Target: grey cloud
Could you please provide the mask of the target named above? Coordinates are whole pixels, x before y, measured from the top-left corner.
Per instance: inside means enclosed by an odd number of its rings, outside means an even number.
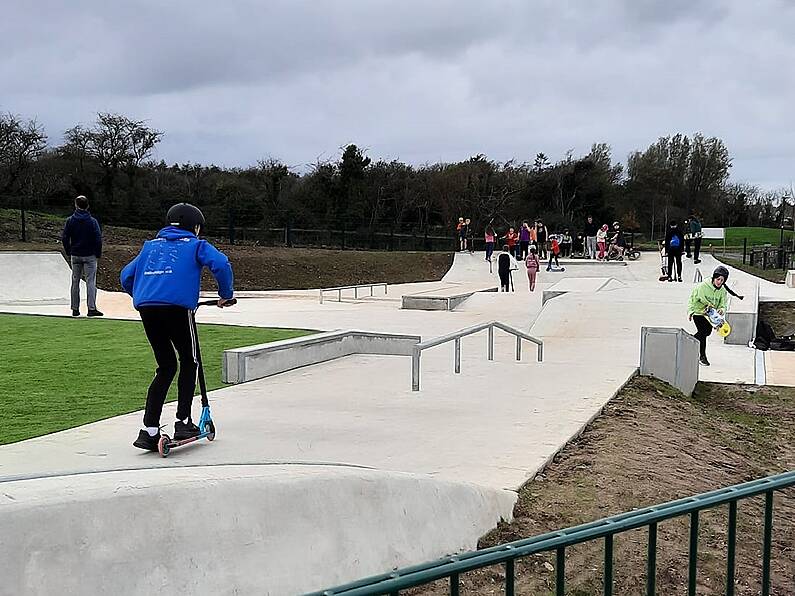
[[[571,148],[583,153],[598,140],[612,144],[617,160],[667,134],[699,131],[724,138],[735,157],[734,177],[764,184],[788,184],[787,159],[795,158],[793,102],[795,83],[789,76],[795,21],[794,5],[778,0],[761,0],[752,4],[738,0],[607,0],[599,3],[505,0],[478,3],[452,0],[388,2],[384,0],[181,2],[43,2],[7,7],[11,18],[0,24],[0,109],[40,118],[56,143],[63,130],[79,121],[91,121],[98,110],[117,111],[146,120],[166,133],[157,155],[167,160],[244,165],[268,154],[292,164],[306,164],[318,156],[333,157],[346,141],[368,146],[373,157],[394,157],[413,162],[462,159],[482,152],[497,160],[530,159],[539,150],[557,159]]]

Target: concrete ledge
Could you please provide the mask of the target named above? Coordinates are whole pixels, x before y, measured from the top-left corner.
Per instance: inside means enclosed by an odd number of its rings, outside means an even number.
[[[517,493],[409,474],[337,466],[235,465],[100,473],[2,483],[0,560],[4,561],[0,595],[37,594],[145,594],[151,592],[193,594],[298,594],[475,548],[480,537],[504,519],[510,520]]]
[[[542,307],[548,300],[571,292],[582,293],[595,293],[601,291],[612,283],[623,284],[611,277],[601,278],[589,278],[571,277],[562,279],[554,284],[549,288],[543,291],[542,296]]]
[[[652,376],[667,382],[678,389],[687,396],[691,396],[698,379],[699,371],[699,341],[681,328],[641,327],[640,361],[640,374],[644,376]]]
[[[726,317],[727,322],[732,326],[732,333],[723,339],[725,343],[733,345],[749,345],[755,337],[758,318],[759,300],[759,282],[754,280],[750,282],[739,283],[736,287],[732,286],[733,291],[745,296],[743,301],[730,296]]]
[[[497,292],[498,288],[493,287],[461,293],[446,295],[415,294],[402,296],[402,301],[401,306],[403,309],[424,310],[439,310],[452,311],[477,292]]]
[[[421,341],[421,336],[366,332],[346,330],[315,334],[315,335],[244,347],[224,351],[222,366],[222,382],[234,384],[252,381],[298,368],[355,354],[369,354],[411,356],[413,346]]]

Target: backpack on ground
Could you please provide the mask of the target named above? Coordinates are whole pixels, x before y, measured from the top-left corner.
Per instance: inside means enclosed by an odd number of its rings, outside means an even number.
[[[772,344],[776,341],[776,336],[771,326],[766,321],[759,319],[757,324],[756,337],[754,341],[754,348],[765,351],[770,349]]]

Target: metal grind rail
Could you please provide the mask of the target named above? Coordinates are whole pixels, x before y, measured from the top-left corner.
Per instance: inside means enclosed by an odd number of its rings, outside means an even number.
[[[369,295],[370,297],[374,296],[374,288],[379,287],[384,287],[384,295],[387,295],[388,291],[388,284],[380,281],[379,283],[375,283],[323,288],[319,290],[320,303],[322,304],[324,300],[324,293],[329,292],[338,292],[338,302],[341,302],[342,298],[342,291],[347,290],[354,290],[354,299],[358,299],[358,294],[360,289],[369,289]]]
[[[449,594],[459,595],[460,574],[490,566],[503,565],[505,573],[504,595],[515,595],[515,560],[535,554],[554,551],[556,555],[556,576],[555,595],[562,596],[566,593],[565,548],[594,540],[604,540],[603,594],[612,596],[614,592],[614,567],[613,548],[615,535],[643,527],[648,528],[645,596],[656,596],[657,529],[660,522],[686,516],[690,518],[687,596],[696,596],[699,537],[699,513],[704,510],[728,504],[728,521],[725,595],[735,595],[737,520],[740,501],[764,494],[762,562],[760,571],[762,596],[769,596],[771,587],[771,551],[773,527],[773,497],[775,492],[795,486],[795,470],[777,475],[617,515],[574,527],[430,562],[359,580],[342,586],[313,593],[308,596],[351,596],[398,595],[404,590],[428,584],[440,579],[449,578]]]
[[[491,321],[470,327],[416,344],[413,349],[412,356],[412,391],[419,391],[420,383],[421,355],[423,351],[452,341],[455,345],[454,368],[457,375],[461,370],[461,339],[484,330],[488,330],[488,360],[494,361],[494,328],[499,329],[516,337],[516,360],[521,361],[523,339],[537,345],[537,359],[540,363],[543,359],[543,341],[536,338],[522,331],[497,321]]]

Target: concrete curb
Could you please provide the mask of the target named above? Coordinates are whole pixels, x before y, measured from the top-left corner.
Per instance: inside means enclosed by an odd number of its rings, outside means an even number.
[[[222,366],[222,379],[224,383],[234,384],[252,381],[299,368],[355,354],[366,354],[410,356],[414,346],[421,341],[421,337],[412,335],[366,332],[351,330],[320,333],[309,336],[238,348],[224,351]]]

